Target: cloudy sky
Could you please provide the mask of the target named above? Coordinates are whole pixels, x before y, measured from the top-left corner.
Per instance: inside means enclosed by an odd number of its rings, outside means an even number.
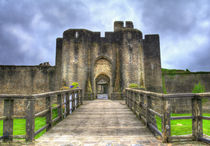
[[[187,68],[192,71],[210,71],[210,0],[0,0],[0,64],[9,65],[37,65],[41,62],[49,61],[51,65],[55,65],[55,43],[57,37],[61,37],[64,30],[71,28],[86,28],[95,31],[101,31],[103,36],[105,31],[113,31],[113,22],[116,20],[129,20],[134,22],[134,27],[141,30],[143,34],[154,33],[160,35],[161,57],[162,67],[167,68],[185,69]]]

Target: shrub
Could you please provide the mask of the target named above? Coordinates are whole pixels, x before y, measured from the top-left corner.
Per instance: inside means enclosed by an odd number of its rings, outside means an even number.
[[[131,83],[129,86],[129,88],[139,88],[139,85],[135,83]]]
[[[201,93],[205,92],[205,88],[203,84],[202,86],[200,82],[194,86],[192,93]]]
[[[203,84],[202,86],[200,82],[194,86],[192,93],[201,93],[205,92],[205,87]],[[203,98],[202,101],[202,103],[206,103],[208,100],[209,99]]]
[[[71,86],[69,87],[72,89],[79,88],[79,84],[77,82],[73,82]]]

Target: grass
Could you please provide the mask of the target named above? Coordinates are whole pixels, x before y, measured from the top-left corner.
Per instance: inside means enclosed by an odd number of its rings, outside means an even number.
[[[192,134],[192,120],[190,119],[184,119],[182,120],[171,120],[171,135],[185,135]],[[205,135],[209,135],[210,137],[210,120],[203,120],[203,132]],[[161,118],[157,116],[156,115],[156,120],[157,126],[160,132],[161,130],[162,132],[161,119]],[[177,116],[190,116],[193,114],[172,114],[170,115],[174,117]],[[203,116],[207,116],[210,117],[210,116],[209,112],[208,114],[203,114]]]
[[[14,119],[13,122],[13,135],[25,135],[26,133],[26,120],[24,119]],[[39,117],[35,118],[35,131],[39,130],[41,128],[46,125],[46,118],[44,117]],[[3,134],[3,120],[0,120],[0,136],[4,135]],[[57,117],[57,109],[54,109],[52,112],[52,117],[53,119]],[[36,139],[43,135],[46,131],[47,130],[44,130],[41,132],[37,135],[36,135],[35,139]]]
[[[163,75],[164,74],[171,75],[175,75],[178,74],[180,75],[184,74],[182,75],[187,74],[209,74],[210,72],[198,71],[200,72],[190,72],[187,68],[186,70],[174,69],[167,69],[163,68],[161,70]]]

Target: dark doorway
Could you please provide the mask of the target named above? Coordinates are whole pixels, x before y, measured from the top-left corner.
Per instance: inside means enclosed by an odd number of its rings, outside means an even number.
[[[105,75],[99,75],[96,79],[96,86],[97,98],[100,99],[108,99],[109,91],[109,78]]]

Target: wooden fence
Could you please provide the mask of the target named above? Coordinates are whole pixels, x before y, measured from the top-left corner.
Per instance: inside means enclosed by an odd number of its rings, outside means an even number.
[[[126,103],[131,110],[141,119],[145,122],[149,129],[156,134],[161,136],[163,142],[170,142],[176,140],[184,140],[188,139],[191,140],[202,141],[210,143],[210,135],[205,135],[203,132],[203,120],[210,120],[210,116],[203,116],[202,109],[202,99],[205,98],[210,99],[210,93],[195,93],[197,94],[189,93],[166,94],[150,92],[144,90],[140,90],[127,88],[125,97]],[[192,130],[191,134],[185,135],[171,135],[171,120],[180,120],[182,119],[192,119]],[[178,100],[180,99],[184,102],[190,99],[191,103],[191,107],[185,107],[179,106],[179,108],[185,108],[190,109],[190,116],[172,116],[171,107],[175,107],[179,105],[174,105],[174,99]],[[157,119],[161,119],[159,125]],[[160,126],[158,126],[161,125],[161,129]]]
[[[80,105],[83,103],[82,96],[82,90],[80,89],[73,89],[69,90],[63,90],[57,91],[38,94],[27,95],[5,94],[0,94],[0,100],[4,101],[3,111],[3,115],[0,119],[1,120],[3,120],[3,136],[0,137],[4,142],[11,141],[15,138],[26,139],[26,141],[33,141],[36,135],[37,135],[44,130],[48,131],[54,124],[55,123],[62,120],[63,119],[72,112]],[[26,121],[26,134],[24,135],[13,135],[13,120],[16,119],[25,119]],[[21,100],[19,99],[24,100],[25,104],[25,116],[20,117],[13,114],[14,112],[14,101],[17,100]],[[35,101],[40,99],[42,98],[46,99],[45,100],[46,106],[45,110],[41,111],[42,112],[35,113]],[[45,125],[41,128],[40,129],[35,131],[35,118],[38,117],[45,117],[46,119],[46,125]],[[57,108],[57,117],[53,119],[52,116],[52,111]],[[57,102],[56,106],[52,106],[52,97],[53,97],[57,98]]]

